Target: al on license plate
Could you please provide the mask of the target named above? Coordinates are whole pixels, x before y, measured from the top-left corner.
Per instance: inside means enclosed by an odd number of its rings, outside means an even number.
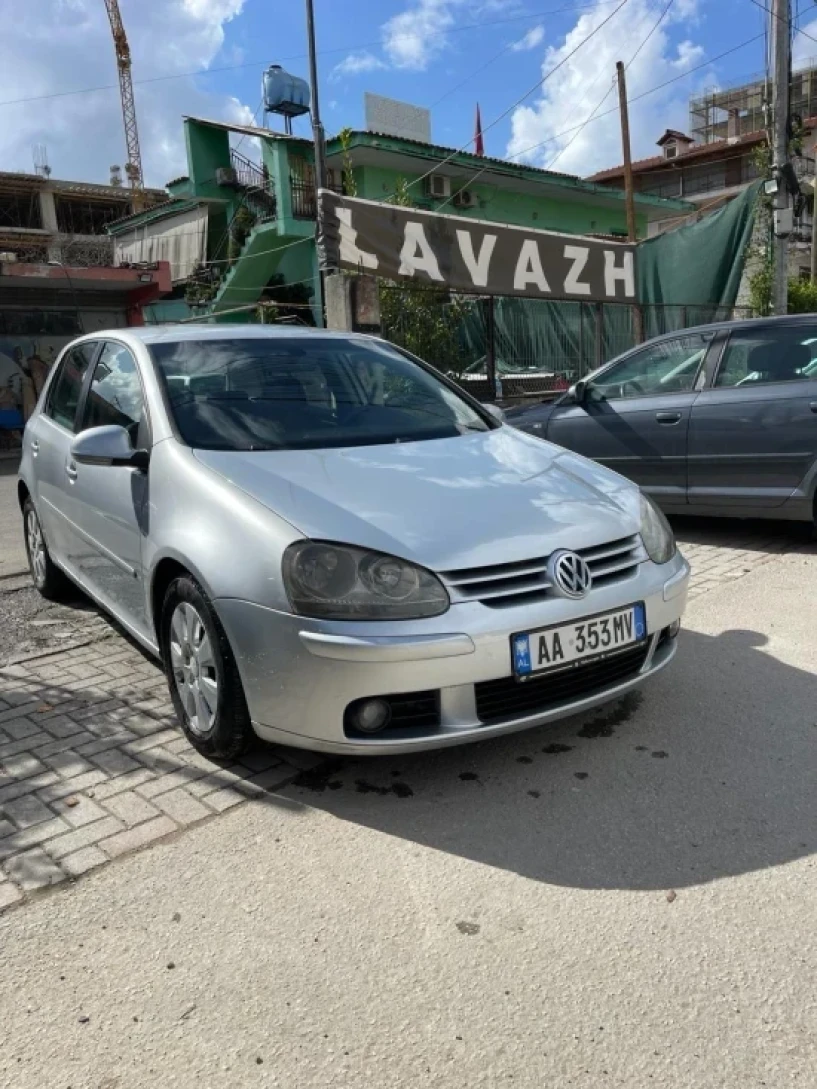
[[[514,675],[521,680],[544,671],[559,669],[588,659],[604,657],[611,652],[642,641],[647,635],[645,608],[643,603],[637,603],[621,609],[564,624],[512,636],[512,655]]]

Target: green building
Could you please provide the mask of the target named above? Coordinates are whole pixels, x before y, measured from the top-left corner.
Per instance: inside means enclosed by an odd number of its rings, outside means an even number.
[[[315,197],[312,143],[309,139],[258,129],[188,117],[184,120],[189,174],[168,183],[169,202],[110,224],[117,263],[170,260],[174,287],[173,297],[149,309],[148,321],[175,320],[190,313],[222,313],[225,320],[247,320],[246,308],[266,298],[288,301],[320,322],[321,303],[315,243]],[[353,172],[356,196],[374,200],[389,200],[401,183],[408,183],[410,199],[419,207],[470,218],[571,233],[627,237],[624,193],[573,176],[376,132],[354,131],[347,134],[346,153]],[[692,205],[647,194],[635,195],[638,237],[647,237],[649,224],[694,211]],[[340,138],[333,138],[327,144],[328,186],[342,192],[345,156]],[[186,302],[198,297],[200,307],[190,311]]]

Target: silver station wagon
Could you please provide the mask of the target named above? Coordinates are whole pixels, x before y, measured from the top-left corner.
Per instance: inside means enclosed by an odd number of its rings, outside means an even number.
[[[194,746],[211,757],[233,758],[257,735],[263,739],[330,752],[379,753],[429,749],[536,726],[616,698],[667,665],[675,653],[689,573],[664,517],[633,483],[589,460],[514,430],[427,365],[377,338],[285,327],[187,325],[100,332],[75,341],[61,353],[25,432],[19,494],[33,581],[48,598],[62,593],[67,576],[164,664],[179,723]]]

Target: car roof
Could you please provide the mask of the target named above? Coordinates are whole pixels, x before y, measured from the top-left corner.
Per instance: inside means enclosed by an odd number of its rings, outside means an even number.
[[[86,333],[86,340],[102,340],[108,337],[140,341],[144,344],[156,344],[181,341],[224,340],[263,340],[284,337],[289,339],[302,340],[316,337],[321,340],[344,339],[366,339],[366,334],[333,329],[314,329],[309,326],[267,326],[231,323],[222,325],[212,325],[206,322],[185,322],[178,325],[148,326],[130,326],[124,329],[95,329],[93,333]]]
[[[681,328],[657,335],[644,342],[658,341],[667,338],[696,333],[725,331],[729,330],[758,328],[779,326],[784,327],[815,323],[815,314],[796,314],[731,320]]]

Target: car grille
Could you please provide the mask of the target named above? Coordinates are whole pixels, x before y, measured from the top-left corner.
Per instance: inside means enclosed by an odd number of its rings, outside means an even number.
[[[645,663],[648,647],[647,642],[642,642],[636,646],[606,658],[521,682],[512,677],[475,684],[477,715],[482,723],[491,724],[531,714],[546,712],[561,705],[597,694],[636,675]]]
[[[449,571],[441,573],[453,601],[478,601],[492,608],[506,608],[541,600],[552,594],[553,588],[547,577],[547,565],[549,556],[540,558],[478,568]],[[588,563],[593,579],[593,587],[603,586],[623,579],[632,574],[647,557],[639,535],[634,535],[596,546],[575,550]]]
[[[428,690],[380,697],[391,706],[391,719],[387,727],[376,733],[363,733],[356,730],[345,715],[344,731],[347,736],[372,740],[381,739],[403,735],[407,732],[422,731],[429,733],[440,727],[441,718],[439,690]]]

